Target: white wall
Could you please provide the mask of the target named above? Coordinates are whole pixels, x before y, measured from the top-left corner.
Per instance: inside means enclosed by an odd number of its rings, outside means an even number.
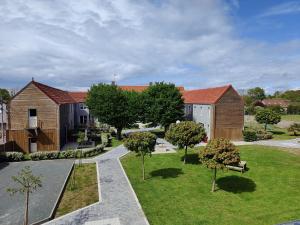
[[[3,112],[2,112],[1,108],[1,104],[0,107],[0,134],[1,132],[0,139],[0,144],[3,144],[2,131],[2,113],[3,113],[3,125],[5,130],[6,130],[7,128],[7,115],[6,106],[7,105],[3,104]],[[4,132],[4,137],[5,138],[7,137],[5,137],[6,135],[6,131],[5,131]],[[4,143],[7,141],[4,139]]]
[[[193,121],[195,121],[197,123],[201,123],[203,124],[207,134],[208,138],[209,140],[211,135],[210,132],[212,124],[211,126],[211,117],[212,107],[211,105],[207,105],[193,104]]]

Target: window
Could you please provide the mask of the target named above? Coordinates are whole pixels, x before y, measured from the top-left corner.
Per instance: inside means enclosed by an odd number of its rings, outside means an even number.
[[[87,124],[87,116],[80,116],[80,124]]]
[[[80,109],[85,110],[83,109],[87,109],[87,106],[86,105],[82,103],[81,105],[80,103]]]
[[[36,117],[37,115],[37,110],[35,109],[29,109],[29,117]]]

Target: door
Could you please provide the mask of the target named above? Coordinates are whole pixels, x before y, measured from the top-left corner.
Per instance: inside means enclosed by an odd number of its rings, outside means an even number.
[[[30,153],[38,152],[37,151],[37,139],[35,138],[30,138],[29,141]]]
[[[37,128],[37,110],[35,109],[29,109],[29,128]]]

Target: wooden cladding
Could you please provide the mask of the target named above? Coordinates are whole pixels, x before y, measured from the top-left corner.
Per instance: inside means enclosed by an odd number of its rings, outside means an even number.
[[[227,138],[233,140],[242,140],[243,138],[242,132],[244,124],[244,104],[241,98],[233,88],[230,88],[222,97],[217,103],[215,107],[215,127],[214,138],[221,138],[219,137]]]

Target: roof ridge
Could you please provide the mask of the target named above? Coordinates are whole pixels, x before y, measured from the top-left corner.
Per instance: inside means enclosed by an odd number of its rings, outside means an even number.
[[[196,89],[189,90],[185,90],[185,92],[190,92],[194,91],[207,90],[215,89],[228,88],[233,86],[230,84],[227,85],[215,87],[204,88]]]

